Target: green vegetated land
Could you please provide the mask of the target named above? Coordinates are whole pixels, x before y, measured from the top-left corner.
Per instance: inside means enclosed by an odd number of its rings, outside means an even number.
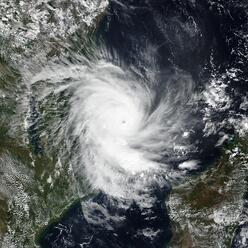
[[[83,195],[88,193],[85,185],[73,172],[70,162],[71,157],[66,150],[65,140],[59,138],[63,132],[63,123],[66,119],[70,94],[65,91],[56,94],[52,92],[44,98],[39,98],[40,93],[50,82],[41,81],[30,87],[30,91],[32,102],[27,98],[27,87],[19,72],[4,59],[0,59],[0,192],[0,246],[7,247],[14,243],[18,247],[34,247],[36,237],[47,225],[55,220],[74,202],[79,200]],[[247,188],[247,159],[248,149],[247,145],[248,137],[235,137],[223,150],[220,159],[203,172],[197,175],[186,177],[183,183],[174,186],[167,205],[172,219],[174,235],[170,247],[217,247],[217,243],[229,248],[235,226],[238,222],[238,216],[242,208],[242,197]],[[71,52],[79,52],[87,56],[92,56],[94,48],[92,40],[85,37],[79,30],[71,38]],[[60,42],[51,41],[52,45],[47,53],[48,57],[58,56],[61,51]],[[33,113],[30,127],[24,128],[25,119],[30,103]]]
[[[205,247],[209,244],[209,247],[216,247],[222,245],[221,247],[230,247],[233,234],[236,226],[239,222],[240,213],[242,212],[243,196],[247,189],[247,163],[248,145],[247,147],[248,136],[244,137],[236,137],[223,149],[221,157],[211,166],[205,171],[199,175],[193,176],[184,183],[174,187],[168,206],[172,215],[174,231],[174,236],[171,243],[171,247]]]
[[[11,41],[1,40],[0,63],[0,186],[0,247],[28,247],[32,248],[36,246],[35,242],[40,233],[52,222],[58,219],[68,207],[88,193],[88,186],[83,178],[74,172],[82,168],[74,168],[71,161],[73,154],[68,152],[66,145],[64,124],[68,115],[70,92],[66,90],[56,93],[52,90],[45,98],[40,97],[46,89],[53,89],[50,81],[40,81],[30,85],[16,67],[23,69],[22,65],[14,66],[10,56],[17,54],[20,59],[31,61],[39,61],[39,65],[34,64],[35,69],[40,68],[49,61],[55,59],[59,60],[62,53],[70,61],[70,55],[76,53],[84,56],[94,57],[94,40],[96,27],[102,17],[103,13],[96,18],[95,26],[89,27],[80,24],[78,29],[66,39],[59,37],[53,40],[44,36],[42,40],[36,40],[26,44],[24,48],[12,46]],[[41,53],[41,61],[36,57]]]
[[[62,108],[64,112],[66,108],[66,96],[60,95],[56,100],[52,99],[53,95],[49,95],[47,99],[37,102],[36,106],[36,110],[40,115],[34,122],[40,125],[32,125],[26,129],[23,128],[26,108],[22,108],[22,102],[25,96],[25,92],[26,88],[22,81],[21,76],[2,59],[0,63],[0,180],[0,246],[6,247],[14,244],[17,247],[35,247],[35,235],[46,226],[51,221],[59,217],[64,210],[72,203],[83,195],[84,189],[80,184],[80,191],[69,163],[70,159],[64,148],[65,145],[62,139],[59,143],[51,142],[56,140],[59,130],[51,130],[53,123],[63,119]]]

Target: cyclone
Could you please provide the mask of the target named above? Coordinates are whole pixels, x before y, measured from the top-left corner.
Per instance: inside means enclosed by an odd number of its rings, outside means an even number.
[[[191,77],[179,71],[167,77],[166,81],[161,82],[164,86],[161,88],[163,92],[157,90],[155,82],[150,82],[117,65],[102,60],[92,67],[85,68],[73,85],[73,95],[70,101],[71,105],[69,121],[69,126],[73,126],[73,134],[78,139],[83,166],[89,182],[94,188],[102,190],[110,194],[128,197],[126,196],[131,193],[127,190],[133,187],[128,183],[129,177],[144,177],[144,174],[155,173],[160,170],[168,170],[169,166],[163,160],[164,156],[173,150],[177,149],[178,137],[182,131],[183,125],[187,115],[187,104],[192,99],[193,83]],[[188,148],[184,146],[184,152]]]

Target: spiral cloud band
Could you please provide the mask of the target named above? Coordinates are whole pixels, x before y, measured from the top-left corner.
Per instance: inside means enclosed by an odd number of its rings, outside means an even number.
[[[61,128],[65,130],[65,139],[68,145],[69,153],[73,154],[74,168],[82,174],[93,188],[102,190],[111,195],[126,197],[130,196],[138,188],[144,188],[145,184],[161,172],[165,176],[171,169],[171,162],[174,158],[179,169],[189,167],[190,162],[186,166],[180,166],[180,162],[188,161],[186,154],[192,149],[192,145],[188,138],[190,129],[188,123],[194,123],[191,116],[192,104],[195,98],[194,83],[191,77],[183,71],[176,69],[162,73],[157,73],[156,77],[149,78],[149,76],[136,73],[129,68],[124,69],[112,63],[102,60],[92,63],[85,60],[76,65],[68,63],[64,66],[59,64],[52,65],[44,69],[32,79],[32,85],[43,81],[50,84],[44,91],[44,95],[40,94],[40,98],[44,98],[66,91],[71,93],[67,94],[69,98],[69,114],[63,122],[54,124],[57,130],[57,125],[62,125]],[[191,118],[191,122],[187,119]]]
[[[71,109],[70,122],[74,127],[74,134],[79,137],[81,153],[86,174],[89,181],[92,186],[103,190],[111,194],[124,196],[126,192],[129,176],[142,175],[147,172],[157,172],[155,170],[166,169],[167,165],[162,160],[165,155],[172,150],[176,153],[178,149],[185,152],[185,146],[177,145],[184,121],[187,115],[186,107],[191,98],[193,85],[192,80],[189,76],[183,74],[166,78],[167,82],[161,82],[160,90],[157,90],[154,84],[143,79],[137,77],[115,65],[101,61],[92,68],[86,68],[74,86],[74,94],[71,100]]]

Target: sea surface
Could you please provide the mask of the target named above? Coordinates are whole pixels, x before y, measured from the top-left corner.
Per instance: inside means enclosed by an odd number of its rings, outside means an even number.
[[[0,44],[0,247],[77,248],[81,247],[98,248],[232,247],[236,248],[248,247],[247,187],[248,149],[247,143],[248,119],[248,89],[247,80],[248,70],[248,4],[240,0],[186,0],[163,0],[57,1],[1,1],[0,6]]]

